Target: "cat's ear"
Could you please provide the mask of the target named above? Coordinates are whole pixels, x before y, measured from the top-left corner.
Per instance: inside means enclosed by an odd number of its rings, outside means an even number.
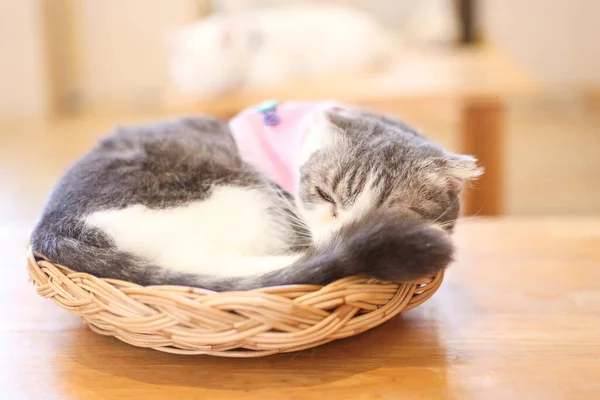
[[[434,162],[437,171],[435,172],[436,180],[441,179],[441,184],[445,185],[449,190],[458,192],[462,190],[467,182],[479,178],[484,172],[484,168],[479,165],[476,158],[472,156],[448,153],[444,157],[436,158]]]
[[[337,139],[343,132],[346,122],[340,113],[340,109],[329,107],[331,108],[317,109],[311,112],[303,121],[302,128],[306,133],[319,138],[322,142],[321,147],[331,144],[333,140]]]
[[[233,29],[231,25],[226,23],[224,23],[218,33],[218,42],[222,48],[227,48],[231,46],[233,41]]]
[[[344,140],[344,126],[345,122],[339,114],[339,109],[327,108],[325,109],[318,109],[311,112],[301,123],[300,128],[305,138],[302,145],[297,159],[298,165],[303,165],[315,151],[326,149],[340,143]]]
[[[477,160],[475,157],[468,155],[452,154],[447,158],[445,170],[448,176],[448,188],[451,190],[462,190],[467,182],[477,179],[484,173],[484,168],[478,164]]]
[[[447,160],[447,170],[454,178],[466,181],[473,180],[481,176],[484,172],[484,168],[479,165],[476,158],[470,155],[451,154]]]
[[[354,118],[355,118],[352,114],[351,110],[340,106],[333,106],[323,110],[324,121],[332,127],[344,131],[348,128]]]

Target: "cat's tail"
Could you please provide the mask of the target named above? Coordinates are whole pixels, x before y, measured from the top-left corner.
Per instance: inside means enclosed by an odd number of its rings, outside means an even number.
[[[311,284],[324,285],[344,277],[355,275],[375,278],[386,281],[405,282],[413,281],[431,276],[444,269],[452,260],[454,250],[450,235],[445,231],[437,227],[433,227],[420,220],[390,212],[375,212],[343,227],[326,247],[309,251],[301,260],[290,266],[262,274],[242,277],[226,277],[186,276],[193,279],[185,283],[219,291],[228,290],[246,290],[256,288],[292,284]]]
[[[343,227],[325,247],[310,249],[297,263],[265,273],[238,277],[195,274],[180,272],[152,265],[131,254],[117,250],[100,232],[83,229],[74,238],[45,232],[39,227],[33,233],[31,243],[33,251],[44,255],[54,262],[104,278],[120,279],[144,285],[178,285],[198,287],[218,291],[232,291],[293,284],[311,284],[324,285],[344,277],[356,275],[375,278],[386,281],[407,282],[433,275],[443,269],[452,261],[453,247],[449,234],[442,229],[430,226],[423,221],[387,211],[368,214],[362,218]],[[202,257],[199,253],[197,262],[202,262]]]

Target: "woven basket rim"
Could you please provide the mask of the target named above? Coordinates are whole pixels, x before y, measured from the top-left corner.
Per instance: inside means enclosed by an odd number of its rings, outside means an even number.
[[[70,273],[83,274],[93,276],[98,279],[117,284],[149,288],[184,288],[196,291],[197,290],[213,293],[225,294],[232,293],[259,291],[274,289],[306,287],[311,287],[317,290],[355,276],[344,277],[325,285],[309,284],[300,284],[278,285],[246,290],[228,291],[216,291],[208,289],[183,285],[146,285],[146,286],[119,279],[109,278],[99,278],[92,274],[84,272],[78,272],[64,265],[52,262],[49,258],[28,248],[27,255],[28,258],[39,258],[53,264],[54,266]],[[430,283],[434,277],[406,282],[391,282],[379,281],[372,278],[363,278],[368,279],[374,284],[382,285],[387,284],[387,285],[412,284],[422,285]],[[443,271],[435,275],[443,274]]]
[[[356,276],[343,278],[326,285],[312,285],[300,284],[276,286],[240,291],[228,291],[220,292],[194,287],[167,285],[143,286],[122,280],[99,278],[88,273],[76,272],[65,266],[53,263],[46,257],[28,250],[26,266],[39,296],[52,299],[58,306],[82,317],[94,332],[114,337],[133,345],[178,354],[207,354],[226,357],[256,357],[301,350],[360,333],[379,325],[403,311],[411,309],[423,303],[437,291],[443,279],[443,271],[430,278],[413,282],[389,283]]]

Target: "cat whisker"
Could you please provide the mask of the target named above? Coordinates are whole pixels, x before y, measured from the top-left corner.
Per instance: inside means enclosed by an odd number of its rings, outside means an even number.
[[[454,201],[433,221],[432,220],[431,224],[435,224],[457,203],[458,199],[458,197],[456,197]],[[443,224],[437,224],[441,226]]]

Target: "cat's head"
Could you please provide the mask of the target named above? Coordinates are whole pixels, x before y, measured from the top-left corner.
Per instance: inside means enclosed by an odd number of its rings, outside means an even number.
[[[299,210],[317,244],[326,240],[344,225],[375,209],[394,209],[409,216],[423,219],[433,225],[438,225],[451,232],[459,213],[459,195],[466,182],[481,175],[483,171],[471,156],[453,154],[425,138],[403,123],[374,114],[337,108],[319,112],[307,120],[307,134],[299,162],[300,178],[297,196]]]

